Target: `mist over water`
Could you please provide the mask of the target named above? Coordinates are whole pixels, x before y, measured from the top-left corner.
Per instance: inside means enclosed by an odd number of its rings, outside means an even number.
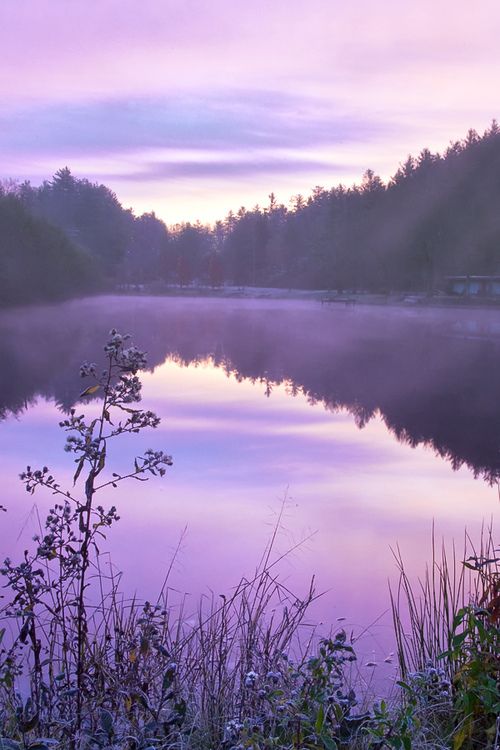
[[[158,431],[115,443],[109,466],[119,471],[147,446],[163,448],[173,455],[174,465],[165,481],[128,485],[102,499],[118,505],[122,519],[107,541],[116,567],[125,571],[124,588],[151,597],[162,582],[183,528],[188,527],[173,567],[170,584],[195,596],[210,589],[220,593],[254,570],[285,497],[286,510],[278,542],[279,553],[305,537],[308,541],[283,563],[283,574],[294,590],[304,589],[313,573],[327,594],[314,605],[317,618],[333,625],[340,616],[357,631],[371,625],[369,646],[381,662],[391,646],[387,615],[372,625],[388,608],[387,577],[397,578],[390,548],[399,543],[411,570],[420,574],[429,556],[431,527],[434,520],[438,536],[460,540],[466,525],[473,536],[499,510],[495,480],[500,470],[500,321],[497,311],[364,308],[291,301],[103,297],[69,302],[61,305],[17,309],[0,313],[0,408],[4,419],[0,426],[1,469],[4,480],[4,554],[19,555],[51,500],[50,496],[25,497],[16,476],[26,463],[48,465],[62,484],[71,482],[73,466],[61,449],[65,438],[57,427],[60,411],[74,404],[83,388],[78,373],[82,360],[97,361],[110,327],[132,334],[134,343],[147,351],[150,371],[144,375],[144,407],[154,409],[163,420]],[[97,407],[92,402],[80,408],[88,413]]]

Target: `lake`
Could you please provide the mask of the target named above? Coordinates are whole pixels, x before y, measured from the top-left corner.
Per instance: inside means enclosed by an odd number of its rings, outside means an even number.
[[[175,461],[164,480],[125,484],[101,497],[100,502],[117,505],[122,518],[102,547],[110,550],[115,568],[124,571],[123,590],[154,598],[170,565],[169,586],[189,594],[194,609],[200,593],[229,591],[242,575],[251,576],[269,539],[281,508],[285,507],[276,545],[276,556],[294,548],[278,565],[282,581],[300,596],[314,573],[317,589],[325,592],[311,610],[310,621],[324,622],[323,628],[340,623],[357,634],[367,629],[361,647],[363,659],[377,662],[380,674],[393,675],[394,664],[387,662],[392,645],[387,580],[398,581],[392,550],[399,546],[410,572],[421,575],[430,556],[432,525],[437,539],[455,540],[460,551],[465,529],[477,540],[482,526],[499,515],[497,478],[500,468],[500,313],[494,310],[443,310],[324,305],[312,301],[127,297],[109,296],[0,312],[0,454],[2,483],[2,556],[20,557],[53,498],[40,492],[30,497],[17,479],[24,467],[48,465],[62,485],[70,484],[75,465],[62,449],[66,438],[58,426],[62,411],[76,402],[85,383],[79,379],[79,363],[99,359],[109,328],[132,334],[134,343],[148,352],[149,370],[143,374],[143,404],[162,417],[159,429],[114,442],[108,459],[111,470],[124,471],[146,447],[163,448]],[[89,413],[97,409],[95,401],[77,408]]]

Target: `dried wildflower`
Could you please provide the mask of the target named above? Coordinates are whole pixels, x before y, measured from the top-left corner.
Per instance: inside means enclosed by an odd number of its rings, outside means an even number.
[[[244,683],[245,687],[251,689],[255,688],[259,676],[256,672],[251,670],[245,676]]]

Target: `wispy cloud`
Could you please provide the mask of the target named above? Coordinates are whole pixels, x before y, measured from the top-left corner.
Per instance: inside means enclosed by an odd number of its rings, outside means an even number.
[[[267,159],[261,158],[256,160],[206,161],[195,162],[191,161],[155,164],[150,164],[144,171],[121,174],[119,179],[129,181],[163,181],[170,178],[181,179],[185,178],[189,179],[198,178],[202,179],[213,178],[222,179],[228,177],[242,177],[254,175],[280,175],[317,172],[324,172],[331,176],[336,173],[341,173],[343,169],[340,165],[336,167],[330,163],[303,159],[279,159],[273,158]],[[112,173],[108,174],[103,173],[102,179],[114,180],[118,176]]]
[[[42,153],[114,153],[149,148],[233,150],[237,148],[281,148],[353,142],[363,142],[389,130],[390,126],[381,120],[371,122],[336,112],[335,108],[321,99],[308,96],[294,96],[276,92],[250,90],[211,96],[122,99],[82,103],[38,105],[0,112],[0,131],[2,138],[2,150]]]
[[[295,185],[302,179],[305,185],[342,179],[352,168],[352,153],[370,140],[375,144],[392,136],[395,127],[381,119],[371,122],[336,111],[334,104],[319,97],[251,89],[246,91],[207,92],[199,96],[144,97],[75,103],[32,104],[21,108],[0,109],[0,156],[5,168],[15,167],[9,174],[38,182],[66,163],[77,173],[109,184],[122,195],[128,192],[127,186],[137,186],[153,195],[153,185],[169,185],[175,179],[177,195],[180,183],[205,185],[207,181],[218,181],[218,190],[225,181],[229,190],[235,193],[232,183],[246,183],[238,191],[237,201],[254,203],[264,198],[276,184],[289,180],[290,192],[297,192]],[[249,180],[254,188],[259,176],[270,181],[258,197],[247,199]],[[352,152],[344,162],[339,158],[348,146]],[[144,210],[151,208],[151,204],[143,203]]]

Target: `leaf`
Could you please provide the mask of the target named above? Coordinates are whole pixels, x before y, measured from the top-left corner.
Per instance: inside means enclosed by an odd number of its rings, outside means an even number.
[[[13,685],[13,678],[11,673],[7,672],[3,677],[3,681],[6,687],[10,689]],[[0,743],[0,750],[2,750],[1,745]]]
[[[467,636],[468,635],[466,631],[454,636],[452,639],[452,644],[454,648],[457,648],[461,646],[465,640]]]
[[[80,397],[83,397],[91,395],[95,393],[99,390],[101,386],[99,384],[91,386],[90,386],[83,391],[80,395]]]
[[[26,643],[29,631],[30,621],[30,619],[27,619],[22,626],[22,627],[19,634],[19,640],[22,644]]]
[[[478,568],[477,564],[472,564],[466,561],[463,561],[462,564],[464,567],[473,571],[477,571],[478,569]]]
[[[180,723],[182,723],[186,715],[187,708],[187,704],[185,700],[181,698],[174,704],[174,708],[178,715],[179,720],[180,718]]]
[[[73,480],[73,485],[75,485],[81,472],[83,468],[85,458],[83,455],[79,460],[77,469],[74,475]]]
[[[324,744],[327,750],[338,750],[338,746],[334,739],[327,735],[322,737],[323,744]]]
[[[97,469],[97,473],[100,473],[103,469],[105,465],[106,457],[106,444],[104,441],[104,445],[103,448],[100,453],[99,458],[98,466]]]
[[[407,683],[401,680],[398,680],[396,683],[398,686],[405,690],[409,692],[412,692],[412,690],[411,686]]]
[[[470,735],[470,722],[466,722],[454,735],[453,738],[453,750],[460,750],[465,741]]]
[[[149,711],[151,711],[151,709],[146,695],[141,691],[138,691],[134,693],[134,695],[135,699],[139,701],[139,702],[143,707]]]
[[[457,630],[456,629],[463,621],[467,613],[467,608],[464,607],[459,610],[455,615],[453,619],[453,630]]]
[[[109,736],[113,735],[113,717],[109,711],[105,709],[101,709],[100,714],[100,723],[101,727],[105,733]]]
[[[129,659],[130,663],[134,664],[136,662],[137,658],[137,653],[135,649],[131,649],[129,653]]]
[[[19,727],[22,733],[26,733],[31,731],[38,725],[39,719],[38,713],[35,713],[31,718],[25,721],[19,721]]]
[[[318,711],[316,720],[315,725],[315,729],[317,733],[320,733],[323,727],[324,721],[324,709],[322,705],[320,705]]]

